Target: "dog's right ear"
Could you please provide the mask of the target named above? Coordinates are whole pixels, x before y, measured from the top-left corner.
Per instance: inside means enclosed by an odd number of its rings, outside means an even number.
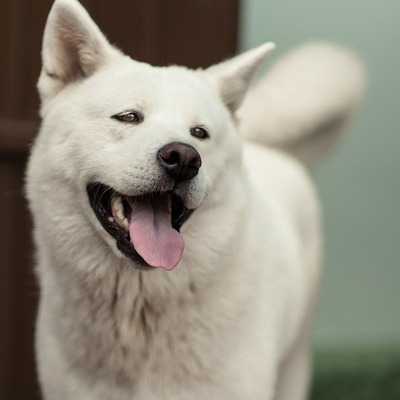
[[[223,101],[229,110],[233,113],[238,109],[245,95],[251,80],[258,67],[269,55],[275,48],[275,43],[268,42],[258,47],[248,51],[228,60],[212,66],[205,70],[207,77],[217,89]]]
[[[89,76],[96,72],[96,70],[121,53],[110,44],[86,11],[77,0],[55,0],[48,17],[44,33],[42,49],[42,69],[38,83],[38,88],[42,103],[42,106],[69,84]]]

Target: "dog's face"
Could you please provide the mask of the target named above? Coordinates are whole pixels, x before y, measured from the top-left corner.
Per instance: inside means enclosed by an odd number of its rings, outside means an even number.
[[[40,147],[41,158],[32,156],[30,171],[36,176],[49,174],[62,182],[95,230],[119,255],[127,257],[143,268],[158,267],[171,270],[180,262],[184,248],[184,241],[179,231],[182,226],[193,213],[205,206],[209,197],[218,190],[218,183],[228,167],[240,175],[240,139],[235,131],[233,114],[240,103],[252,74],[260,62],[274,46],[266,45],[238,58],[202,71],[194,71],[181,67],[155,67],[132,60],[110,46],[83,8],[74,0],[57,0],[50,14],[46,29],[43,48],[43,67],[39,85],[42,102],[43,125],[36,147]]]
[[[180,67],[156,68],[123,57],[91,77],[78,84],[50,106],[45,121],[48,125],[58,125],[50,134],[49,155],[71,185],[75,185],[88,196],[87,205],[91,205],[90,213],[96,216],[106,237],[112,240],[123,254],[142,265],[160,266],[170,270],[179,262],[183,249],[183,241],[178,232],[191,213],[202,205],[208,192],[216,185],[220,174],[235,160],[240,158],[239,138],[232,130],[230,114],[202,73],[197,73]],[[65,142],[58,148],[54,142]]]

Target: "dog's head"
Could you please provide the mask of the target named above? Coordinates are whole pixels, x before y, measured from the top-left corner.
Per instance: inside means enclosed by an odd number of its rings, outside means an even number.
[[[116,251],[144,267],[160,267],[169,270],[178,265],[183,252],[184,242],[179,229],[196,209],[204,206],[211,194],[218,191],[218,182],[227,171],[239,174],[241,150],[239,137],[235,131],[234,114],[241,102],[254,72],[274,46],[266,44],[235,58],[204,70],[193,71],[183,67],[155,67],[132,60],[111,45],[76,0],[56,0],[49,16],[45,31],[42,52],[43,66],[38,85],[41,101],[42,129],[34,149],[28,176],[28,187],[41,184],[43,180],[59,182],[60,191],[66,190],[64,195],[54,196],[52,207],[63,207],[63,196],[72,197],[93,227]]]

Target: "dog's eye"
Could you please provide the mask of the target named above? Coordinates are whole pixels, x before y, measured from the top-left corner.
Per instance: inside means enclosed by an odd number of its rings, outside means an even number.
[[[195,127],[191,129],[190,132],[192,136],[197,138],[200,139],[205,139],[209,138],[209,135],[207,131],[202,127]]]
[[[137,124],[141,123],[143,121],[143,117],[140,113],[132,111],[127,111],[112,116],[112,118],[122,122],[128,123]]]

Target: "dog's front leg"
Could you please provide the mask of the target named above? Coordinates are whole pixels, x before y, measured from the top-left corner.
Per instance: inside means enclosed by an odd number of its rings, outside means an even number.
[[[307,398],[310,375],[310,360],[308,336],[306,336],[298,341],[281,366],[278,376],[276,393],[273,400],[306,400]]]

